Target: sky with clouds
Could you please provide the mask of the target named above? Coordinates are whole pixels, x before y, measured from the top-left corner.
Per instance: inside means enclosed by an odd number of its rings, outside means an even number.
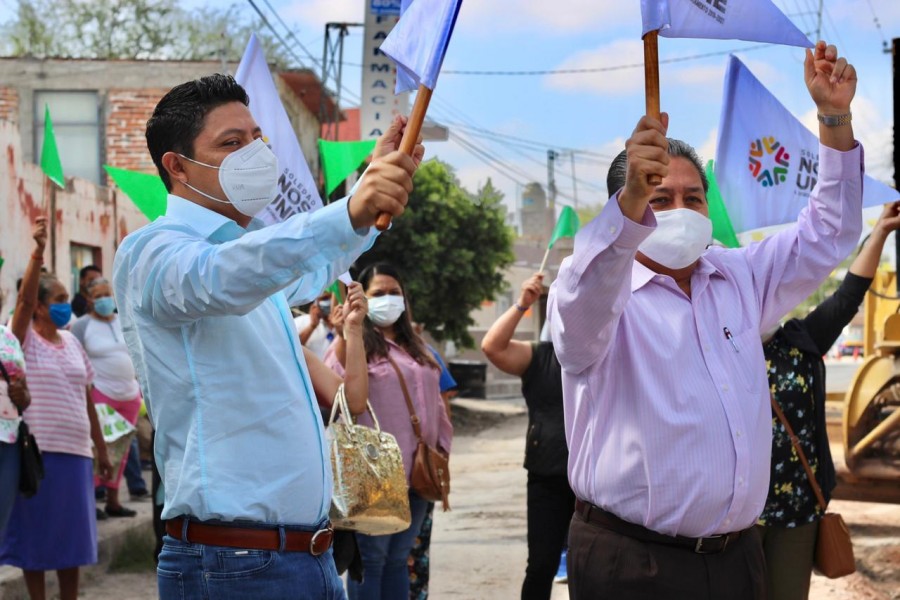
[[[490,177],[507,195],[511,206],[519,185],[531,180],[547,183],[546,149],[576,149],[574,162],[567,153],[557,162],[557,183],[563,204],[572,204],[576,192],[581,205],[604,201],[607,158],[620,150],[644,109],[640,8],[638,0],[468,0],[463,5],[428,116],[451,127],[451,141],[429,144],[428,153],[452,164],[465,187],[474,190]],[[693,143],[705,158],[714,158],[727,52],[734,51],[783,104],[810,127],[815,126],[815,111],[803,81],[803,51],[798,48],[760,45],[747,42],[660,38],[660,61],[702,55],[706,57],[661,64],[661,106],[671,115],[670,135]],[[889,183],[892,177],[891,142],[892,111],[891,56],[884,52],[883,41],[900,36],[900,3],[895,0],[824,0],[821,37],[834,44],[857,67],[860,83],[853,107],[856,135],[866,145],[868,173]],[[366,0],[271,0],[257,3],[265,13],[273,8],[317,59],[321,54],[326,21],[361,22]],[[347,106],[359,95],[362,30],[356,28],[347,39],[343,85],[350,90]],[[774,0],[793,22],[813,40],[817,26],[818,0]],[[464,75],[453,71],[550,71],[620,67],[611,71],[573,74],[509,75]],[[537,142],[531,146],[495,134]],[[472,144],[484,154],[473,153]]]
[[[640,8],[637,0],[465,0],[428,116],[450,127],[451,141],[430,143],[427,152],[453,165],[463,185],[473,192],[489,178],[504,192],[511,207],[522,183],[547,180],[546,150],[564,151],[556,166],[561,204],[592,204],[606,200],[605,177],[608,161],[621,147],[644,110]],[[670,134],[697,146],[704,159],[714,157],[722,94],[722,82],[729,51],[735,52],[788,109],[811,127],[815,126],[815,111],[803,81],[802,49],[734,41],[660,38],[661,106],[671,114]],[[891,155],[892,107],[891,58],[883,49],[883,41],[900,36],[900,3],[896,0],[823,0],[822,35],[856,66],[860,81],[854,107],[854,128],[865,147],[868,173],[890,183],[893,171]],[[362,22],[367,0],[253,0],[271,24],[286,39],[304,66],[320,70],[325,22]],[[356,106],[361,84],[362,28],[353,28],[345,43],[343,106]],[[801,30],[815,38],[819,0],[773,0]],[[453,71],[526,72],[611,68],[614,70],[577,74],[493,75],[458,74]],[[256,16],[249,3],[238,2],[242,19]],[[215,0],[183,0],[185,9],[210,4]]]

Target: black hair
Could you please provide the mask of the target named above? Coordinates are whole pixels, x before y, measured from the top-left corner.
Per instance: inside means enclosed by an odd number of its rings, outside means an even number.
[[[85,277],[91,272],[95,272],[102,275],[101,269],[95,265],[88,265],[82,268],[81,268],[79,272],[79,276],[80,280],[84,280]]]
[[[701,159],[694,148],[682,140],[668,138],[668,154],[673,157],[681,157],[687,159],[696,169],[701,180],[704,192],[708,192],[709,185]],[[610,165],[607,175],[607,190],[610,197],[625,185],[627,170],[627,151],[623,150],[615,158]]]
[[[147,144],[152,159],[167,190],[171,191],[171,180],[162,163],[163,154],[171,151],[193,158],[193,144],[203,128],[206,116],[217,107],[232,102],[239,102],[249,107],[249,98],[245,90],[229,75],[215,74],[181,84],[171,89],[157,104],[151,117],[147,122],[146,133]]]
[[[427,348],[423,339],[414,330],[410,313],[410,303],[406,293],[406,288],[398,270],[393,265],[386,263],[376,263],[365,268],[359,275],[357,279],[366,292],[375,275],[385,275],[396,279],[400,286],[407,309],[402,314],[395,324],[396,343],[404,349],[417,362],[437,369],[439,366],[431,353]],[[363,339],[366,352],[367,362],[371,362],[373,358],[388,356],[388,346],[383,334],[367,317],[364,321]]]

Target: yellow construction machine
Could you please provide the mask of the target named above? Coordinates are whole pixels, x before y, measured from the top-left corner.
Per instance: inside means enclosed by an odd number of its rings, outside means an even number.
[[[838,484],[833,497],[846,499],[900,503],[900,302],[898,298],[897,273],[879,270],[866,297],[864,305],[864,361],[856,372],[844,397],[842,418],[843,456],[832,446],[838,474]]]

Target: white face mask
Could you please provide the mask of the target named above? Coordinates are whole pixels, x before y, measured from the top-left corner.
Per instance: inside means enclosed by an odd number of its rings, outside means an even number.
[[[639,251],[653,261],[670,269],[681,269],[694,263],[703,253],[712,240],[712,223],[708,218],[694,210],[683,208],[654,212],[658,227],[639,247]]]
[[[377,326],[386,327],[394,324],[405,310],[405,304],[403,296],[395,295],[385,295],[368,299],[368,318]]]
[[[228,155],[219,166],[210,165],[179,154],[182,158],[199,165],[219,170],[219,181],[228,201],[210,195],[184,182],[187,187],[211,200],[223,203],[231,203],[238,211],[247,216],[254,217],[270,203],[276,195],[278,180],[278,159],[262,139],[256,139],[250,144]]]

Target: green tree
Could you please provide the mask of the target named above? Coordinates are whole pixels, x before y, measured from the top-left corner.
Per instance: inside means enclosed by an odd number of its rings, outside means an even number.
[[[372,249],[356,261],[359,269],[377,262],[390,262],[400,269],[410,298],[412,315],[438,340],[452,340],[462,347],[473,347],[474,341],[467,329],[473,322],[469,314],[486,300],[491,300],[506,287],[502,272],[514,259],[512,251],[513,232],[506,224],[502,194],[488,181],[474,196],[460,186],[451,167],[437,159],[422,163],[415,176],[414,187],[406,212],[394,222],[391,230],[381,235]]]
[[[17,0],[15,17],[0,26],[0,47],[5,55],[20,56],[107,59],[239,60],[250,34],[256,31],[265,47],[268,59],[283,68],[290,64],[288,52],[263,33],[265,27],[259,20],[248,16],[245,5],[233,4],[227,6],[203,7],[187,11],[174,0]]]

